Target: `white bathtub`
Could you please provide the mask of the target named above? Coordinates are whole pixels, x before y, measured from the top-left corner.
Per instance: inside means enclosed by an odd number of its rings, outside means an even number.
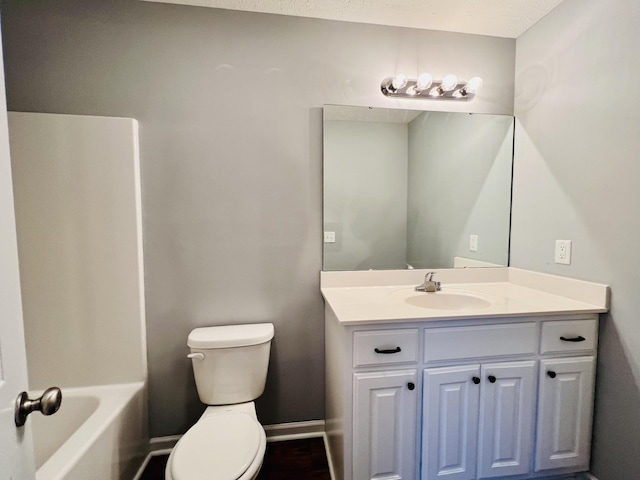
[[[36,464],[36,480],[121,480],[133,478],[145,455],[148,442],[144,384],[139,383],[73,388],[62,388],[62,406],[56,414],[46,417],[36,413],[31,414],[28,420],[32,423]],[[32,392],[33,396],[42,392]]]

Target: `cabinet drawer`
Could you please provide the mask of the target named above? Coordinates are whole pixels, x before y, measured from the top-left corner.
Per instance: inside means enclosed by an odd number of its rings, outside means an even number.
[[[597,337],[597,321],[594,319],[587,320],[561,321],[554,321],[544,322],[542,328],[541,347],[540,354],[595,350],[596,347]]]
[[[359,331],[354,333],[354,353],[353,357],[354,361],[353,366],[357,367],[373,365],[393,364],[400,363],[413,363],[417,362],[418,356],[418,329],[397,329],[393,330]]]
[[[466,358],[477,358],[507,355],[516,355],[535,354],[537,350],[537,332],[535,323],[524,323],[520,324],[508,324],[442,328],[425,329],[425,349],[424,358],[425,362]]]

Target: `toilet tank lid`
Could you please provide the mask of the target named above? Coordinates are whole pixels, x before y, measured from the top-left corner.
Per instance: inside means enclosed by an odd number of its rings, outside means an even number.
[[[270,323],[262,324],[230,325],[198,328],[192,330],[188,337],[188,346],[194,348],[206,349],[238,347],[256,345],[270,341],[274,335],[274,325]]]

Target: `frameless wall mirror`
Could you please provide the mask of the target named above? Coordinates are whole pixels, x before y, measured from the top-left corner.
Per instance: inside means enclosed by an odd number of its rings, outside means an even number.
[[[514,118],[510,116],[339,106],[324,106],[324,271],[386,269],[507,266],[508,262],[511,200]]]

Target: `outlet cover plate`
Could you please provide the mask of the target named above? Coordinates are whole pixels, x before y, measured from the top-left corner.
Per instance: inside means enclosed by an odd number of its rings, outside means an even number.
[[[572,240],[556,240],[555,249],[555,263],[559,264],[570,265],[571,263],[571,248]]]
[[[336,241],[336,236],[335,232],[331,231],[324,231],[324,243],[335,243]]]

